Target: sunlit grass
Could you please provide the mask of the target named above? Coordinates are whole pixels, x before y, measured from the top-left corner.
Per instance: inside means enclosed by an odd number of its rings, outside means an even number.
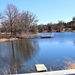
[[[75,60],[71,60],[73,59],[66,61],[65,60],[66,67],[65,65],[64,69],[75,69]]]
[[[50,71],[59,70],[64,70],[75,69],[75,60],[74,60],[71,58],[66,58],[66,59],[61,66],[57,65],[54,65],[54,63],[51,67],[50,65]],[[63,66],[63,64],[64,64],[64,65]]]

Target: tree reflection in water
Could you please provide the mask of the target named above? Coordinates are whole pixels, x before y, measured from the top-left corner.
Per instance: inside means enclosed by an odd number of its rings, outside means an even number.
[[[11,71],[8,71],[12,73],[18,73],[19,70],[20,70],[21,67],[23,65],[23,62],[26,62],[31,59],[32,57],[34,57],[35,55],[38,52],[39,49],[38,48],[39,48],[38,42],[35,40],[24,39],[24,40],[17,40],[17,41],[5,42],[6,44],[4,45],[4,44],[2,44],[0,45],[0,60],[1,60],[1,62],[6,63],[3,65],[8,64]],[[5,54],[5,52],[3,49],[7,50],[6,56],[4,57],[3,54]],[[5,48],[3,48],[3,46],[2,45],[4,45]],[[1,56],[3,56],[2,59]],[[2,54],[2,53],[4,53]],[[0,64],[1,65],[1,64]]]

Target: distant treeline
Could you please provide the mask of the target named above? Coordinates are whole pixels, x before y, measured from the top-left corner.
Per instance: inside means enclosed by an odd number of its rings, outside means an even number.
[[[66,23],[62,21],[60,21],[56,24],[53,24],[51,23],[38,25],[38,31],[41,32],[58,32],[71,31],[75,31],[75,16],[72,21]]]

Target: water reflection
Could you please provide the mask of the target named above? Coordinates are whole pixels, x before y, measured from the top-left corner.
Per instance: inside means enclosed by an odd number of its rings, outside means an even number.
[[[4,66],[6,68],[8,68],[8,65],[13,72],[12,72],[13,74],[15,69],[15,72],[19,71],[21,66],[22,66],[23,62],[26,62],[36,55],[36,54],[38,51],[39,46],[37,41],[35,40],[32,41],[28,39],[24,39],[26,40],[13,41],[9,42],[0,43],[0,68],[2,69],[3,68],[4,70]]]
[[[35,55],[35,53],[37,52],[38,49],[38,44],[36,40],[32,41],[27,39],[26,40],[19,40],[20,41],[12,42],[13,43],[13,46],[12,46],[14,49],[12,49],[13,50],[12,52],[15,53],[15,57],[14,57],[15,59],[19,59],[19,60],[23,61],[24,58],[24,61],[26,61],[31,58],[32,56]],[[13,52],[14,50],[15,52]],[[13,46],[14,46],[14,47]],[[14,55],[13,56],[14,56]]]
[[[64,61],[65,61],[64,57],[69,57],[75,60],[75,33],[65,32],[63,33],[55,33],[53,38],[41,38],[39,37],[31,39],[19,40],[18,41],[6,42],[0,43],[0,68],[2,69],[7,68],[8,70],[8,66],[13,72],[11,73],[22,73],[27,72],[24,70],[27,70],[29,72],[28,70],[32,70],[29,68],[34,67],[32,68],[36,67],[34,66],[37,62],[40,63],[45,64],[48,70],[50,70],[50,66],[52,65],[53,66],[53,70],[61,69],[64,65]],[[57,66],[54,66],[55,65]]]

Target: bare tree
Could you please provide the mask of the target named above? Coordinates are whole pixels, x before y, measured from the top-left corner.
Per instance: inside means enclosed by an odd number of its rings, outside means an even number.
[[[14,27],[15,26],[13,26],[18,14],[18,9],[16,8],[17,7],[11,4],[7,4],[6,10],[5,10],[7,18],[9,21],[11,28],[11,35]]]
[[[35,25],[36,25],[36,24],[38,20],[37,20],[35,15],[27,11],[28,12],[22,12],[20,15],[20,19],[19,17],[22,29],[24,32],[28,32],[30,27],[30,26]]]
[[[1,22],[1,21],[4,17],[0,12],[0,24]]]
[[[4,32],[9,33],[11,28],[10,23],[9,25],[9,21],[5,20],[6,21],[2,22],[2,32]]]
[[[0,31],[1,33],[2,23],[4,20],[5,16],[3,16],[0,12]]]
[[[7,32],[11,32],[11,34],[14,33],[14,34],[18,33],[21,34],[22,32],[25,33],[29,32],[31,28],[31,26],[36,25],[37,25],[37,21],[39,21],[35,18],[37,17],[32,13],[28,11],[26,11],[19,13],[18,9],[16,8],[17,7],[11,4],[7,4],[5,11],[5,18],[3,22],[2,20],[2,26],[3,26],[2,30],[4,31],[5,30]],[[0,16],[1,16],[1,15],[0,14]]]

